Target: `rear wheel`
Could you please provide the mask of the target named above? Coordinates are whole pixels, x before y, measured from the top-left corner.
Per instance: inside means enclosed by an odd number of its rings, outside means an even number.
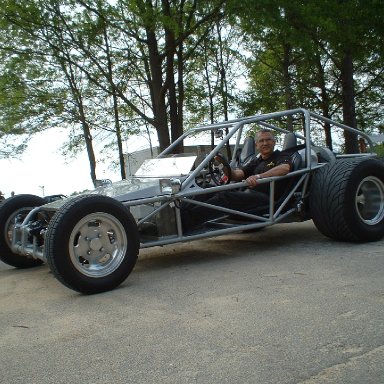
[[[21,223],[32,209],[41,205],[44,204],[44,199],[35,195],[25,194],[17,195],[3,201],[0,205],[0,259],[5,263],[14,267],[21,268],[28,268],[38,266],[43,263],[41,260],[17,254],[11,249],[13,233],[16,220]]]
[[[384,163],[374,159],[366,160],[340,160],[325,166],[318,170],[313,177],[310,196],[310,207],[313,220],[320,232],[329,237],[339,240],[356,242],[375,241],[384,237]]]
[[[111,290],[123,282],[131,272],[136,262],[139,248],[139,236],[137,226],[130,212],[123,204],[109,197],[97,195],[88,195],[75,198],[66,203],[52,218],[47,231],[45,243],[45,254],[49,265],[56,278],[68,287],[81,293],[90,294]]]

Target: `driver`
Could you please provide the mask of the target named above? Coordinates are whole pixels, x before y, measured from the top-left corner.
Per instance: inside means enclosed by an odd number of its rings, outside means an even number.
[[[276,141],[270,130],[264,129],[257,132],[255,145],[259,155],[245,166],[232,170],[232,178],[235,182],[245,180],[249,187],[245,191],[233,190],[225,191],[212,195],[204,202],[214,205],[245,212],[251,212],[261,207],[269,205],[269,201],[270,183],[258,184],[260,179],[268,177],[283,176],[289,173],[292,167],[290,155],[274,149]],[[199,206],[187,204],[183,206],[181,211],[183,223],[186,229],[191,229],[209,220],[222,216],[224,212]],[[288,179],[284,179],[275,182],[275,200],[278,200],[285,189]]]

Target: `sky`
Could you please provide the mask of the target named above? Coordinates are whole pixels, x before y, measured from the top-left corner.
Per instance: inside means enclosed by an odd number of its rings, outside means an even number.
[[[60,131],[56,128],[34,135],[28,144],[27,150],[18,159],[0,159],[0,190],[6,198],[10,197],[12,192],[16,194],[33,194],[39,196],[45,196],[57,194],[69,195],[75,192],[79,192],[89,189],[94,189],[91,179],[89,163],[86,151],[77,155],[75,159],[66,159],[61,153],[60,147],[67,139],[65,131]],[[96,167],[97,179],[109,179],[113,182],[121,180],[120,171],[111,169],[107,161],[106,164],[98,163]],[[132,136],[124,143],[126,152],[133,152],[149,147],[148,139],[138,136]],[[95,144],[96,159],[101,157],[97,152],[97,145]],[[152,142],[155,147],[157,141],[152,134]]]
[[[79,192],[89,189],[94,189],[91,179],[88,157],[85,151],[80,154],[74,159],[65,159],[61,152],[60,147],[67,139],[65,131],[61,132],[56,128],[34,135],[28,144],[28,148],[23,155],[16,159],[0,159],[0,190],[6,198],[10,197],[12,192],[16,194],[31,194],[39,196],[45,196],[57,194],[69,195],[75,192]],[[111,170],[108,164],[98,163],[96,169],[97,179],[109,179],[113,182],[121,180],[120,170]],[[142,137],[132,136],[125,144],[125,152],[132,152],[149,147],[148,140]],[[153,145],[156,145],[156,138],[152,137]],[[100,157],[97,152],[96,145],[96,158]]]
[[[0,159],[0,190],[6,197],[10,197],[12,190],[15,194],[28,193],[40,196],[45,196],[55,194],[61,194],[68,195],[76,191],[82,191],[86,189],[93,189],[93,185],[91,180],[89,164],[87,156],[85,152],[79,154],[75,160],[70,159],[66,160],[60,152],[60,146],[66,139],[64,132],[58,132],[57,129],[48,131],[35,135],[28,144],[28,148],[22,156],[18,159]],[[98,179],[111,179],[113,182],[119,180],[119,174],[98,164],[96,170]]]

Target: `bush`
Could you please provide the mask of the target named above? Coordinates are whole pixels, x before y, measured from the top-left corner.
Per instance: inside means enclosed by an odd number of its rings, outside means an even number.
[[[378,144],[373,147],[374,152],[380,157],[384,157],[384,144]]]

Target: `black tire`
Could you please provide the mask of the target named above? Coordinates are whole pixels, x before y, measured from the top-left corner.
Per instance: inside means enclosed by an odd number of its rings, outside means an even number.
[[[13,252],[11,248],[13,224],[16,216],[20,215],[20,219],[24,219],[33,208],[40,206],[44,204],[43,198],[34,195],[26,194],[21,194],[4,200],[0,205],[0,259],[7,264],[17,268],[29,268],[38,266],[43,264],[42,260],[20,255]]]
[[[342,159],[327,165],[315,172],[312,181],[310,195],[310,209],[313,221],[320,232],[326,236],[337,240],[355,242],[377,241],[384,237],[384,163],[375,159],[355,160]]]
[[[70,200],[62,206],[52,219],[48,227],[45,240],[45,254],[48,264],[56,278],[66,286],[76,291],[86,294],[93,294],[111,290],[123,282],[131,272],[137,260],[139,248],[139,234],[135,220],[127,208],[118,201],[106,196],[96,195],[84,195]]]

